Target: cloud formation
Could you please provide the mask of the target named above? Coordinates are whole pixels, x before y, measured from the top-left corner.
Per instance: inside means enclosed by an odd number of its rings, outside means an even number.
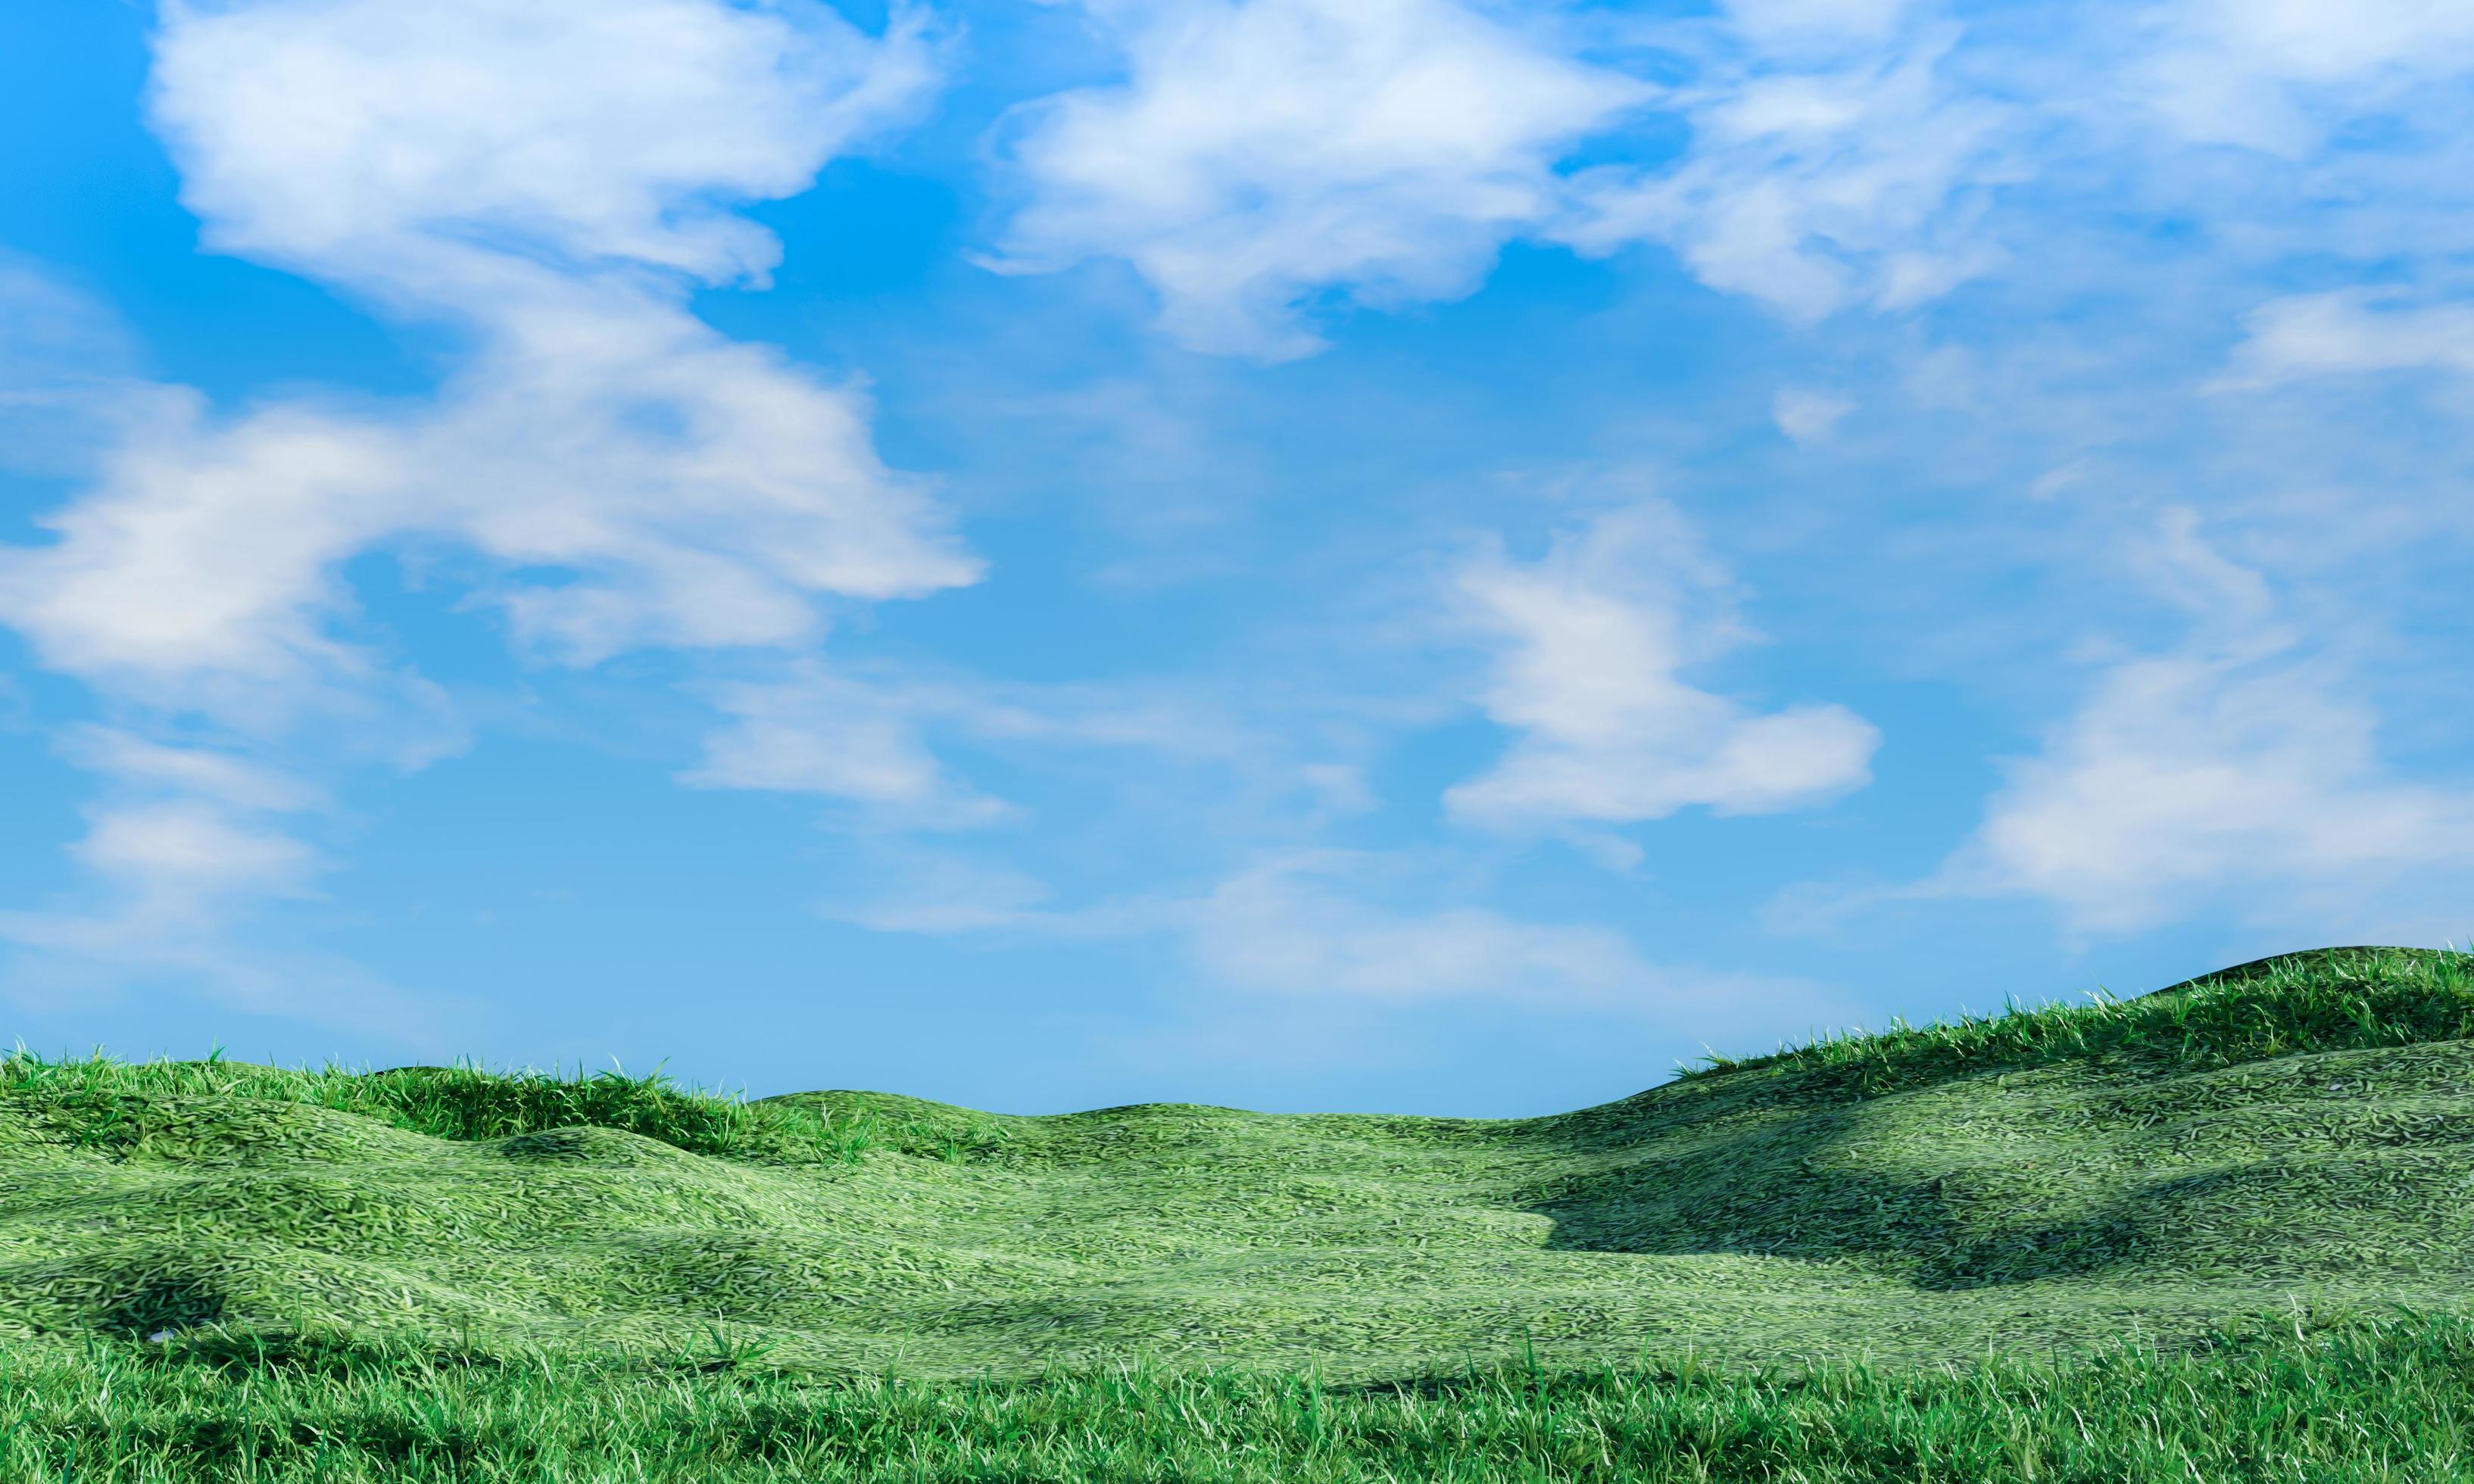
[[[109,309],[0,247],[0,470],[41,474],[74,474],[143,409],[145,387],[131,374],[135,353],[127,330]]]
[[[1446,807],[1459,819],[1498,828],[1643,821],[1699,804],[1722,814],[1770,813],[1823,802],[1865,784],[1880,733],[1842,705],[1807,704],[1766,713],[1689,684],[1679,672],[1742,640],[1727,600],[1726,580],[1671,507],[1645,502],[1601,516],[1581,530],[1562,533],[1540,561],[1523,565],[1492,550],[1458,572],[1456,586],[1468,619],[1497,645],[1493,674],[1480,699],[1491,718],[1517,735],[1509,752],[1492,771],[1448,790]]]
[[[1213,978],[1240,989],[1364,998],[1394,1003],[1472,998],[1536,1005],[1604,1005],[1655,1000],[1676,987],[1621,935],[1603,926],[1528,922],[1475,905],[1410,912],[1366,899],[1363,892],[1369,861],[1344,853],[1309,852],[1256,864],[1226,878],[1181,912],[1190,953]]]
[[[1375,306],[1460,297],[1473,289],[1508,240],[1548,240],[1602,255],[1643,241],[1665,244],[1712,287],[1757,296],[1787,315],[1810,320],[1856,304],[1903,309],[1940,294],[1999,257],[1977,226],[1991,189],[2022,173],[2008,154],[2015,114],[1952,80],[1945,64],[1960,34],[1882,0],[1772,0],[1730,7],[1721,21],[1651,38],[1693,74],[1680,86],[1584,54],[1580,33],[1449,0],[1190,0],[1143,6],[1090,0],[1082,7],[1126,58],[1126,82],[1056,94],[1032,108],[1007,161],[1023,202],[1007,227],[1002,266],[1037,272],[1104,255],[1129,262],[1160,298],[1162,327],[1192,348],[1278,360],[1320,348],[1301,306],[1328,290]],[[1677,160],[1568,169],[1583,144],[1614,138],[1658,112],[1687,124],[1692,142]]]
[[[1673,166],[1609,166],[1576,177],[1572,210],[1556,236],[1586,252],[1604,253],[1642,241],[1665,244],[1705,284],[1757,298],[1790,318],[1810,322],[1856,304],[1899,311],[1928,301],[1994,265],[2001,254],[1981,225],[1992,188],[2023,173],[2009,154],[2018,121],[2012,109],[1951,79],[1946,68],[1957,33],[1938,27],[1890,38],[1890,7],[1761,7],[1736,12],[1737,46],[1722,49],[1679,102],[1693,131],[1692,148]]]
[[[707,737],[702,763],[680,777],[690,786],[810,793],[862,806],[879,817],[923,827],[951,828],[989,823],[1010,814],[1004,804],[970,789],[934,757],[921,734],[922,713],[932,710],[921,698],[808,666],[787,680],[764,684],[739,682],[714,688],[712,700],[734,720]]]
[[[1594,256],[1662,246],[1702,281],[1808,326],[1854,308],[1899,314],[2040,255],[2064,206],[2070,232],[2087,231],[2090,201],[2244,226],[2221,246],[2237,255],[2285,246],[2370,257],[2462,250],[2469,103],[2474,30],[2462,8],[2392,0],[2339,9],[2298,0],[2102,4],[2031,16],[1907,0],[1736,0],[1709,16],[1577,19],[1440,0],[1187,0],[1146,6],[1089,0],[1081,8],[1125,60],[1124,82],[1060,92],[1025,109],[1003,182],[1017,198],[999,262],[1031,272],[1108,256],[1128,262],[1160,299],[1162,327],[1195,349],[1282,359],[1319,349],[1310,311],[1330,295],[1382,307],[1469,294],[1508,241],[1559,242]],[[2377,144],[2347,140],[2347,129],[2377,121]]]
[[[2354,375],[2414,370],[2442,370],[2474,377],[2474,303],[2399,304],[2397,294],[2354,288],[2274,299],[2244,317],[2245,338],[2235,349],[2220,389],[2255,389],[2316,376]]]
[[[312,720],[343,718],[360,741],[319,755],[414,763],[451,743],[454,727],[437,690],[342,636],[355,606],[345,564],[372,552],[436,559],[464,577],[531,659],[588,665],[631,647],[810,646],[825,630],[824,601],[911,597],[975,580],[980,566],[954,542],[928,492],[877,458],[865,401],[768,349],[727,341],[686,310],[694,284],[762,280],[777,245],[734,207],[804,188],[827,158],[912,114],[935,76],[931,37],[907,7],[875,37],[813,0],[555,0],[516,9],[472,0],[406,8],[365,0],[235,0],[166,6],[149,100],[209,246],[290,268],[456,330],[465,349],[433,398],[374,410],[291,397],[227,413],[183,388],[143,387],[85,489],[42,520],[54,541],[0,551],[0,614],[46,666],[83,680],[144,726],[202,728],[282,769]],[[298,888],[307,857],[266,823],[243,824],[195,768],[188,801],[97,816],[80,858],[140,903],[169,899],[205,844],[230,851],[233,883]],[[95,765],[112,779],[144,755],[122,747]],[[40,925],[19,917],[12,935],[36,943]]]
[[[2193,607],[2192,634],[2172,650],[2125,657],[2105,667],[2074,712],[2052,730],[2040,753],[2013,764],[1974,836],[1924,888],[1925,893],[2030,895],[2052,901],[2074,931],[2122,934],[2169,923],[2215,900],[2239,895],[2261,917],[2299,901],[2341,900],[2351,910],[2408,871],[2474,866],[2474,788],[2397,782],[2376,749],[2377,714],[2328,658],[2313,655],[2295,626],[2279,619],[2266,582],[2203,543],[2190,511],[2171,515],[2144,555],[2166,591]]]
[[[182,173],[182,200],[204,222],[208,246],[340,280],[405,293],[426,306],[495,319],[495,297],[510,285],[663,268],[714,283],[763,275],[778,259],[778,243],[735,207],[804,190],[825,160],[919,109],[938,77],[925,12],[897,4],[885,36],[869,36],[813,0],[546,0],[517,8],[472,0],[405,7],[365,0],[173,0],[163,13],[150,92],[151,110]]]
[[[1574,144],[1653,95],[1642,82],[1568,57],[1549,34],[1453,0],[1087,0],[1082,9],[1126,58],[1125,82],[1057,94],[1031,108],[1008,158],[1026,199],[1005,231],[1002,266],[1049,271],[1102,255],[1128,260],[1160,297],[1162,328],[1192,348],[1275,360],[1307,353],[1322,343],[1299,315],[1298,301],[1328,287],[1376,306],[1458,296],[1476,286],[1505,241],[1540,227],[1559,209],[1558,158]]]
[[[2462,92],[2462,72],[2474,62],[2474,12],[2462,6],[2419,0],[2365,0],[2336,8],[2305,0],[2183,0],[2155,7],[2142,18],[2151,39],[2134,74],[2149,105],[2180,134],[2195,142],[2234,144],[2297,158],[2317,146],[2346,118],[2411,106],[2413,92],[2436,85]]]
[[[730,344],[684,310],[685,274],[722,282],[769,264],[771,239],[724,206],[798,188],[853,132],[910,107],[922,69],[915,28],[872,41],[819,6],[739,7],[702,0],[405,9],[355,0],[272,0],[167,12],[152,98],[209,241],[465,323],[478,336],[473,354],[430,402],[374,417],[282,401],[220,419],[192,395],[163,394],[174,410],[111,452],[94,488],[48,520],[60,544],[0,557],[0,611],[55,669],[206,705],[208,678],[283,684],[364,668],[328,634],[346,557],[394,543],[447,542],[492,564],[490,596],[534,651],[587,663],[634,645],[773,645],[814,637],[813,596],[903,597],[972,580],[977,566],[947,543],[922,492],[885,470],[869,444],[864,404],[762,348]]]
[[[1730,1023],[1760,1007],[1809,1012],[1824,1003],[1811,985],[1652,962],[1625,934],[1600,924],[1539,922],[1470,902],[1424,905],[1454,894],[1418,856],[1301,847],[1262,854],[1193,894],[1149,893],[1075,907],[1056,905],[1043,884],[1007,866],[958,855],[909,856],[889,862],[892,888],[868,901],[832,903],[826,914],[884,932],[1089,941],[1168,936],[1205,981],[1225,990],[1404,1008],[1454,1001],[1657,1015],[1693,1025]]]

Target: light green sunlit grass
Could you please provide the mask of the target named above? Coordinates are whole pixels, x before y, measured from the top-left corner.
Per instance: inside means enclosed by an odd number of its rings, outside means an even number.
[[[2147,997],[1824,1044],[1679,1079],[1607,1107],[1527,1121],[1271,1115],[1170,1104],[1042,1118],[994,1116],[884,1095],[818,1092],[746,1104],[649,1080],[415,1068],[375,1073],[14,1058],[0,1065],[0,1333],[142,1335],[208,1326],[643,1350],[682,1344],[717,1319],[769,1347],[771,1363],[819,1370],[1024,1374],[1143,1355],[1166,1366],[1313,1365],[1353,1379],[1529,1351],[1561,1366],[1684,1347],[1740,1360],[1859,1354],[1918,1360],[2107,1340],[2132,1321],[2167,1340],[2292,1302],[2457,1304],[2474,1263],[2474,968],[2463,955],[2381,950],[2299,957]]]
[[[847,1091],[744,1102],[646,1079],[414,1067],[378,1073],[15,1056],[0,1063],[1,1477],[57,1477],[71,1446],[133,1477],[746,1478],[840,1477],[2442,1478],[2459,1466],[2474,1247],[2474,959],[2366,948],[2276,959],[2143,997],[1848,1037],[1700,1069],[1616,1104],[1525,1121],[1270,1115],[1174,1104],[1028,1119]],[[266,1472],[182,1474],[241,1426]],[[2337,1326],[2220,1338],[2263,1314],[2314,1313]]]
[[[2249,1326],[2182,1351],[2122,1341],[2064,1364],[2003,1358],[1903,1371],[1840,1364],[1786,1373],[1686,1364],[1560,1373],[1517,1365],[1477,1369],[1418,1384],[1337,1388],[1309,1374],[1167,1373],[1133,1368],[1005,1384],[867,1377],[825,1383],[683,1356],[667,1366],[621,1367],[598,1356],[475,1359],[376,1344],[194,1344],[186,1354],[151,1353],[124,1342],[25,1343],[0,1350],[0,1477],[17,1479],[447,1484],[801,1481],[1904,1481],[1907,1484],[2131,1481],[2440,1483],[2474,1472],[2474,1325],[2451,1316]]]

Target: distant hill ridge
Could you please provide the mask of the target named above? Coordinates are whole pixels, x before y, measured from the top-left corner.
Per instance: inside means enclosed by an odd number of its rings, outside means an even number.
[[[1691,1350],[1716,1359],[1864,1355],[1894,1362],[2199,1333],[2232,1317],[2292,1306],[2463,1308],[2474,1255],[2474,958],[2448,952],[2358,946],[2266,959],[2139,997],[1847,1036],[1696,1069],[1621,1102],[1519,1121],[1265,1113],[1165,1104],[1043,1117],[994,1115],[880,1093],[814,1092],[744,1103],[645,1079],[433,1068],[286,1070],[223,1062],[50,1061],[22,1052],[0,1065],[0,1333],[34,1336],[371,1332],[442,1345],[659,1350],[724,1331],[787,1366],[1007,1374],[1148,1355],[1169,1364],[1319,1365],[1334,1375],[1392,1376],[1527,1352],[1559,1364]]]

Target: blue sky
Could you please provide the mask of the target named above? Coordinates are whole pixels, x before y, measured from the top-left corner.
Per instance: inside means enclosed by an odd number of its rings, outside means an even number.
[[[1714,8],[1419,0],[1053,0],[951,6],[773,0],[30,1],[0,30],[0,976],[14,1034],[38,1050],[647,1068],[759,1092],[863,1085],[1023,1112],[1153,1100],[1496,1115],[1558,1110],[1637,1091],[1707,1046],[1742,1054],[1827,1028],[2159,984],[2261,954],[2336,941],[2462,942],[2474,932],[2474,11],[2411,0],[1742,1]]]

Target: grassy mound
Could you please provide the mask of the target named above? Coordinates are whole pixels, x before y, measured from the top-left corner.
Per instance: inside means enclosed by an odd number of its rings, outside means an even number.
[[[1928,1362],[2105,1344],[2133,1333],[2171,1347],[2265,1310],[2462,1307],[2474,1257],[2474,961],[2458,954],[2359,948],[2269,961],[2143,997],[1839,1039],[1697,1071],[1620,1103],[1539,1120],[1274,1115],[1171,1104],[1024,1119],[857,1092],[738,1102],[649,1080],[412,1068],[376,1073],[13,1058],[0,1064],[0,1334],[145,1343],[183,1354],[227,1333],[504,1356],[535,1350],[639,1359],[716,1345],[726,1357],[806,1371],[1017,1376],[1147,1357],[1170,1371],[1316,1369],[1363,1383],[1529,1355],[1551,1370],[1691,1351],[1717,1362]]]

